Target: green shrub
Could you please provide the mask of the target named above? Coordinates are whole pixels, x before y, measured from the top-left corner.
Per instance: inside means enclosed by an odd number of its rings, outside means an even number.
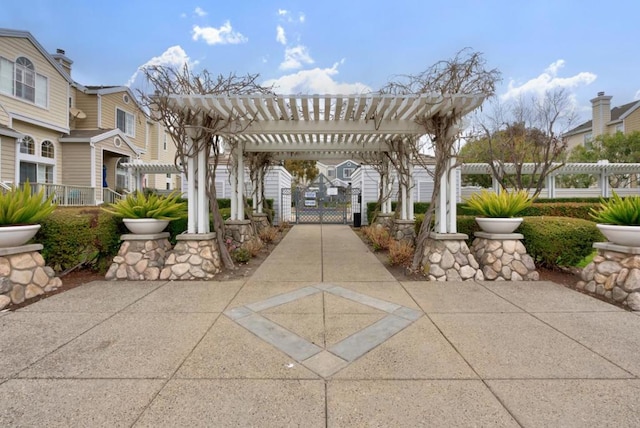
[[[97,271],[104,272],[112,262],[113,257],[117,254],[120,244],[120,235],[124,232],[121,220],[112,215],[97,208],[58,208],[48,218],[43,220],[41,228],[36,236],[37,241],[43,245],[42,254],[48,266],[59,272],[72,268],[83,263],[87,263]]]
[[[241,247],[232,251],[230,255],[235,262],[240,263],[247,263],[251,258],[251,253],[245,248]]]
[[[134,219],[149,218],[164,220],[175,220],[187,216],[187,203],[180,199],[180,193],[176,191],[167,196],[163,196],[152,193],[145,194],[143,191],[137,191],[128,195],[123,199],[102,209],[108,212],[121,217]]]
[[[535,202],[521,213],[522,217],[529,216],[552,216],[577,218],[587,220],[592,220],[590,213],[593,208],[597,205],[591,202],[587,203],[583,202]]]
[[[45,218],[55,210],[56,206],[53,202],[54,192],[47,198],[45,198],[43,187],[38,193],[33,193],[30,185],[27,181],[22,187],[16,187],[4,193],[0,191],[0,226],[31,225],[40,223]]]
[[[640,196],[635,195],[622,198],[614,192],[612,196],[609,200],[602,200],[597,208],[591,210],[591,215],[596,222],[611,225],[636,226],[640,226]]]
[[[515,217],[532,204],[532,200],[529,197],[528,192],[524,191],[513,191],[511,192],[503,191],[499,193],[482,189],[480,193],[473,194],[466,202],[466,207],[472,211],[472,213],[483,217],[496,218]]]
[[[526,217],[516,232],[524,234],[523,243],[529,253],[539,265],[550,268],[561,266],[573,266],[592,253],[592,243],[605,240],[593,221],[563,217],[544,217]]]

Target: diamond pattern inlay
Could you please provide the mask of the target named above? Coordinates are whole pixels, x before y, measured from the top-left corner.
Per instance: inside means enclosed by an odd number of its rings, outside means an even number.
[[[410,325],[422,316],[422,312],[394,303],[389,302],[342,287],[330,284],[318,284],[231,309],[224,313],[227,317],[321,376],[327,378],[364,355]],[[327,293],[333,296],[361,304],[373,309],[387,313],[383,318],[378,320],[325,349],[313,343],[259,313],[299,300],[319,293]]]

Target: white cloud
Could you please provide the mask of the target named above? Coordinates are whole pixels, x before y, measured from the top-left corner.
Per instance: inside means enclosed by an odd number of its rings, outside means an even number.
[[[526,94],[532,94],[541,96],[547,91],[559,88],[565,88],[570,89],[589,84],[595,81],[597,77],[594,73],[588,72],[581,72],[573,76],[567,77],[559,77],[558,72],[565,66],[565,61],[561,59],[551,64],[538,76],[525,82],[525,83],[518,85],[516,81],[510,80],[508,86],[508,90],[500,96],[503,100],[514,99]]]
[[[351,83],[337,82],[334,78],[338,73],[338,67],[340,63],[336,63],[330,68],[316,68],[308,70],[302,70],[292,74],[282,76],[276,79],[271,79],[264,82],[265,87],[273,85],[275,92],[282,94],[342,94],[346,95],[355,94],[359,94],[371,92],[371,88],[361,82]]]
[[[207,12],[205,11],[200,7],[196,7],[194,11],[195,14],[200,17],[203,17],[207,15]]]
[[[309,53],[307,48],[302,45],[298,45],[293,47],[287,47],[285,50],[285,56],[284,61],[280,64],[279,68],[282,70],[288,70],[300,68],[305,64],[313,64],[314,62]]]
[[[182,18],[186,18],[187,16],[187,14],[185,13],[181,13],[180,16]]]
[[[169,48],[160,55],[152,58],[140,66],[130,78],[126,84],[126,86],[131,87],[136,81],[140,74],[142,69],[149,66],[167,66],[179,69],[186,64],[190,67],[197,65],[198,61],[192,61],[182,47],[178,45]]]
[[[281,16],[287,16],[289,13],[289,11],[285,9],[278,9],[278,15]]]
[[[287,41],[285,31],[283,27],[279,25],[278,25],[276,29],[276,39],[280,44],[285,45],[286,45]]]
[[[197,25],[194,26],[192,32],[192,39],[195,41],[202,39],[209,45],[222,44],[238,44],[247,42],[248,40],[245,36],[238,32],[233,31],[232,27],[229,21],[226,21],[220,28],[210,27],[201,27]]]
[[[635,93],[634,98],[634,100],[640,100],[640,90],[639,90]]]
[[[299,17],[299,21],[300,23],[304,23],[306,19],[306,17],[304,13],[300,13]]]

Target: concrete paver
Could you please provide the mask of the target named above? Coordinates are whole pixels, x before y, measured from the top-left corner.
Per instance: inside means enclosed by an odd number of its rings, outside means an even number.
[[[68,427],[83,426],[100,427],[131,426],[162,386],[163,380],[99,379],[14,379],[0,385],[0,426],[9,427],[15,426]]]
[[[640,427],[640,401],[637,397],[640,386],[640,380],[584,380],[564,380],[546,379],[544,380],[491,380],[487,382],[490,388],[523,426],[530,427],[544,426],[567,427]]]
[[[219,314],[199,313],[184,314],[180,313],[120,313],[94,328],[90,331],[52,353],[20,373],[20,377],[51,378],[169,378],[196,345]]]
[[[328,427],[368,426],[385,427],[434,426],[445,427],[478,426],[515,427],[519,426],[480,380],[380,381],[353,381],[333,380],[328,383],[327,392]]]
[[[254,426],[259,427],[277,427],[296,426],[314,428],[325,427],[325,387],[323,381],[295,380],[226,380],[179,379],[170,381],[139,420],[135,427],[215,427],[219,426],[238,427]]]
[[[237,281],[95,282],[43,300],[14,313],[0,315],[0,425],[5,426],[293,426],[638,426],[640,413],[639,380],[640,317],[550,282],[489,282],[441,283],[396,281],[348,226],[296,225],[249,279]]]
[[[494,314],[430,314],[431,318],[445,336],[483,379],[525,378],[627,378],[631,375],[583,346],[528,314],[520,313],[498,313]]]

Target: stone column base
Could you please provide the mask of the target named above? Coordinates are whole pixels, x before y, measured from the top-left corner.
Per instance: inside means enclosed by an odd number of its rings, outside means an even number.
[[[432,233],[426,242],[421,265],[425,274],[431,281],[462,281],[483,280],[484,276],[476,260],[466,244],[467,235],[463,234],[444,234]]]
[[[389,231],[391,231],[393,227],[393,223],[395,214],[393,213],[378,213],[374,221],[373,225],[380,225],[384,227]]]
[[[250,220],[227,220],[225,223],[225,240],[229,246],[232,246],[239,249],[244,243],[256,238],[252,224]]]
[[[598,249],[598,254],[589,265],[584,268],[582,274],[582,281],[578,282],[577,288],[597,295],[609,300],[625,306],[634,311],[640,311],[640,247],[624,247],[606,242],[594,243],[593,247]]]
[[[268,219],[268,215],[265,213],[255,213],[253,214],[252,215],[252,220],[256,227],[257,232],[260,233],[260,231],[271,226]]]
[[[397,240],[400,241],[404,240],[413,243],[416,237],[415,228],[415,220],[399,220],[397,219],[393,221],[392,232],[392,237]]]
[[[45,266],[45,262],[39,251],[44,247],[40,243],[0,249],[0,311],[11,303],[18,304],[37,296],[54,290],[62,286],[62,281],[55,274],[51,267]]]
[[[106,280],[155,280],[159,279],[161,270],[165,264],[165,259],[168,252],[171,248],[171,244],[168,240],[169,232],[162,232],[162,233],[146,235],[136,234],[127,234],[120,236],[123,242],[116,257],[114,257],[113,262],[105,276]]]
[[[534,281],[539,279],[539,274],[536,270],[533,259],[528,255],[526,249],[520,240],[525,237],[521,234],[517,233],[503,234],[497,234],[482,232],[476,232],[474,240],[471,247],[471,251],[474,255],[480,266],[484,275],[485,280],[500,280],[515,281],[530,280]]]
[[[216,233],[196,234],[183,234],[176,236],[177,242],[173,250],[167,257],[159,278],[163,280],[199,280],[212,279],[215,275],[221,271],[221,262],[216,241]]]

